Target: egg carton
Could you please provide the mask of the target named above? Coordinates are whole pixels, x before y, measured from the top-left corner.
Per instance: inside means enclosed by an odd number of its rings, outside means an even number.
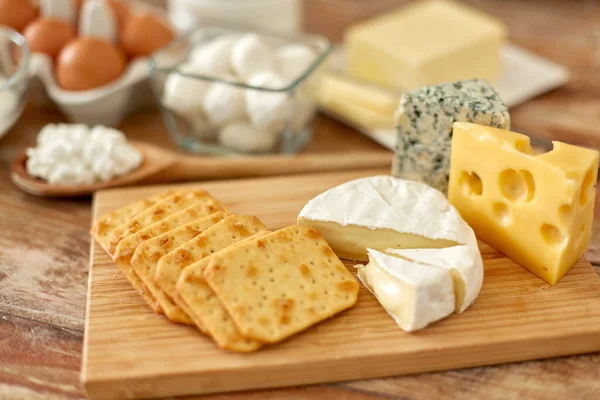
[[[55,78],[53,60],[45,54],[36,53],[31,55],[30,70],[32,77],[30,93],[30,98],[35,105],[42,108],[57,108],[67,117],[70,122],[92,125],[118,126],[131,113],[139,109],[156,106],[149,78],[148,58],[137,58],[130,61],[125,72],[118,80],[98,88],[85,91],[66,91],[59,86]],[[167,21],[166,13],[161,9],[138,0],[125,0],[134,12],[149,12],[159,16]]]

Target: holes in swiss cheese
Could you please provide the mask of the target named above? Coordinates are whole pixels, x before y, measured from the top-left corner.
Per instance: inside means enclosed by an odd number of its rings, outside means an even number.
[[[494,215],[500,223],[504,226],[509,225],[512,221],[510,210],[506,204],[499,202],[493,204],[492,208]]]
[[[459,179],[459,184],[462,189],[464,195],[469,196],[480,196],[483,191],[483,185],[481,179],[478,174],[472,171],[461,171]]]
[[[563,243],[565,239],[565,237],[556,226],[549,224],[543,223],[540,228],[540,233],[544,241],[548,244],[552,246],[557,246]]]
[[[559,216],[560,220],[564,223],[568,223],[572,215],[573,209],[573,207],[567,204],[563,204],[559,209]]]
[[[583,206],[588,201],[588,197],[593,186],[593,171],[589,170],[586,174],[583,181],[580,193],[580,205]]]
[[[504,197],[513,202],[523,201],[527,202],[531,200],[535,193],[535,184],[533,176],[529,171],[523,170],[517,171],[513,169],[506,169],[499,174],[499,183],[500,191]]]
[[[534,152],[532,148],[529,140],[517,140],[515,143],[515,148],[520,152],[525,154],[532,155]]]

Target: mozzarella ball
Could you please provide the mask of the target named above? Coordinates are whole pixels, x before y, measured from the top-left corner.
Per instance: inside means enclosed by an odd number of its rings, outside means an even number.
[[[271,150],[275,145],[279,136],[271,132],[266,132],[258,130],[246,121],[237,121],[224,126],[219,133],[219,141],[222,145],[234,150],[241,152],[263,152]]]
[[[224,36],[215,39],[209,43],[198,46],[191,52],[189,62],[197,68],[200,73],[202,73],[213,76],[220,76],[231,72],[231,50],[235,42],[235,38],[228,36]]]
[[[57,56],[66,43],[76,36],[76,31],[72,25],[59,19],[44,17],[36,20],[28,25],[24,32],[24,36],[32,52],[44,53],[53,58]]]
[[[176,72],[172,72],[166,79],[162,101],[163,105],[167,108],[182,116],[187,117],[197,113],[201,113],[206,93],[210,87],[210,83],[199,78],[188,77]],[[184,64],[179,69],[181,72],[190,74],[199,73],[197,66],[190,64]]]
[[[315,60],[317,55],[314,50],[304,45],[287,45],[277,50],[275,57],[277,66],[277,71],[286,83],[291,83],[305,73]]]
[[[243,79],[246,80],[258,73],[266,71],[271,71],[275,69],[275,57],[273,52],[269,46],[256,34],[246,34],[239,39],[234,45],[231,51],[231,64],[234,72]]]
[[[291,103],[288,93],[284,92],[272,92],[261,90],[256,90],[248,89],[245,94],[246,102],[246,109],[251,123],[258,129],[263,131],[280,132],[284,129],[291,115],[292,110]],[[284,86],[284,82],[278,75],[273,72],[262,72],[251,77],[247,84],[255,87],[276,89]]]
[[[245,110],[244,89],[225,83],[215,82],[210,87],[204,99],[204,110],[206,115],[213,124],[220,126],[226,123],[244,118],[245,114]]]

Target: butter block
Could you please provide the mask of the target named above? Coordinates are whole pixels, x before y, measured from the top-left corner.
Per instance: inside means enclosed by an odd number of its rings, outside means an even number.
[[[500,48],[505,39],[506,30],[503,24],[492,17],[467,6],[452,1],[420,1],[396,11],[370,20],[350,28],[345,34],[345,41],[349,72],[352,76],[379,84],[409,90],[428,85],[464,79],[480,78],[494,82],[501,73]]]
[[[599,156],[597,151],[553,141],[553,150],[538,155],[532,150],[528,136],[508,131],[470,123],[456,122],[453,130],[449,192],[449,200],[475,231],[479,239],[490,245],[550,284],[555,285],[570,269],[587,248],[591,234]]]

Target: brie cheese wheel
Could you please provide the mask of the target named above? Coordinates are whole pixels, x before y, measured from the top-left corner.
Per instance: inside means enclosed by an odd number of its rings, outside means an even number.
[[[358,266],[358,277],[377,299],[387,312],[401,329],[408,332],[423,328],[427,325],[451,314],[454,309],[455,302],[452,277],[449,270],[430,265],[420,264],[369,249],[368,253],[370,261],[366,266]]]
[[[453,279],[455,304],[454,311],[458,313],[462,312],[471,305],[479,293],[483,282],[483,264],[476,242],[468,245],[462,245],[439,249],[387,249],[386,253],[417,263],[417,267],[424,266],[434,266],[448,271],[451,275]]]
[[[477,242],[472,230],[442,193],[422,183],[386,176],[375,176],[354,180],[337,186],[319,195],[307,203],[300,213],[298,219],[298,224],[316,229],[322,234],[339,257],[353,260],[368,261],[367,252],[368,248],[384,252],[389,248],[417,249],[430,248],[436,249]]]

